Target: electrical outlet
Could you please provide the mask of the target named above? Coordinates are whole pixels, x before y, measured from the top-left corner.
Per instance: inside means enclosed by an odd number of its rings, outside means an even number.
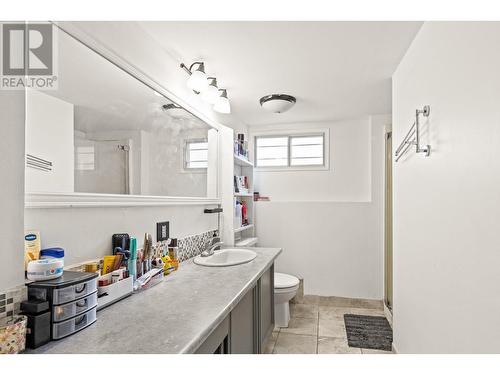
[[[157,225],[157,241],[163,241],[168,239],[169,237],[169,222],[167,221],[163,222],[158,222]]]

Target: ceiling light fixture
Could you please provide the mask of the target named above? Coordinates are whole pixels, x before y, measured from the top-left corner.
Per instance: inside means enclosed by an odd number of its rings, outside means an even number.
[[[217,86],[217,81],[215,77],[209,77],[206,79],[210,82],[206,90],[202,92],[202,99],[206,101],[207,103],[212,104],[212,105],[216,103],[220,95],[219,90]]]
[[[165,104],[161,106],[162,111],[166,112],[169,116],[175,119],[191,119],[192,115],[183,108],[175,104],[171,103],[169,104]]]
[[[296,102],[296,98],[290,95],[284,94],[271,94],[260,98],[260,105],[266,110],[273,113],[281,113],[285,112],[291,108]]]
[[[213,107],[214,111],[225,114],[229,114],[231,112],[230,103],[227,96],[227,90],[225,89],[220,89],[219,91],[221,92],[219,97],[218,97],[217,101]]]
[[[203,92],[208,86],[207,76],[206,76],[204,64],[203,62],[194,62],[189,68],[181,62],[181,68],[185,70],[190,76],[187,82],[188,87],[194,91],[198,93]]]

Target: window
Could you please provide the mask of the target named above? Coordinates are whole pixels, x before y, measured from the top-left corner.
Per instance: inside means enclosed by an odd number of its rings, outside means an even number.
[[[184,169],[203,169],[208,168],[208,141],[205,139],[196,139],[192,140],[186,140],[185,147],[185,158]]]
[[[261,136],[255,137],[255,143],[256,167],[294,167],[321,166],[325,166],[325,133],[317,133],[315,134],[303,134],[283,135]]]
[[[82,170],[91,171],[95,170],[95,151],[94,146],[77,146],[75,153],[76,159],[75,157],[76,170]]]

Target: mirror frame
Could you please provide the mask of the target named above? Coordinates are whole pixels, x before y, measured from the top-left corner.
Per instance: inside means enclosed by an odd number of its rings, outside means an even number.
[[[217,171],[217,197],[189,197],[132,195],[89,193],[25,192],[25,208],[60,208],[83,207],[126,207],[149,206],[194,205],[202,205],[221,204],[221,176],[222,154],[220,147],[221,143],[220,139],[222,125],[209,118],[198,110],[171,92],[142,70],[128,62],[105,46],[83,32],[76,25],[69,25],[61,26],[58,21],[50,23],[57,28],[59,32],[63,32],[85,46],[91,51],[99,55],[143,84],[163,95],[169,100],[180,106],[204,122],[210,127],[218,130],[217,143],[218,148]]]

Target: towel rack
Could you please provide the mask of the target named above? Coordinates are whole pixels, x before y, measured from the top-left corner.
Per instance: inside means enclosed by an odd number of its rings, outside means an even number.
[[[425,105],[422,110],[417,109],[415,113],[415,120],[413,124],[401,143],[395,152],[396,162],[402,157],[412,145],[416,145],[416,153],[424,153],[426,157],[430,155],[431,148],[430,144],[422,147],[420,144],[420,129],[419,116],[422,115],[427,118],[430,114],[430,105]]]
[[[48,172],[52,170],[52,166],[53,166],[52,162],[30,154],[26,154],[26,166],[29,167],[40,170]]]

